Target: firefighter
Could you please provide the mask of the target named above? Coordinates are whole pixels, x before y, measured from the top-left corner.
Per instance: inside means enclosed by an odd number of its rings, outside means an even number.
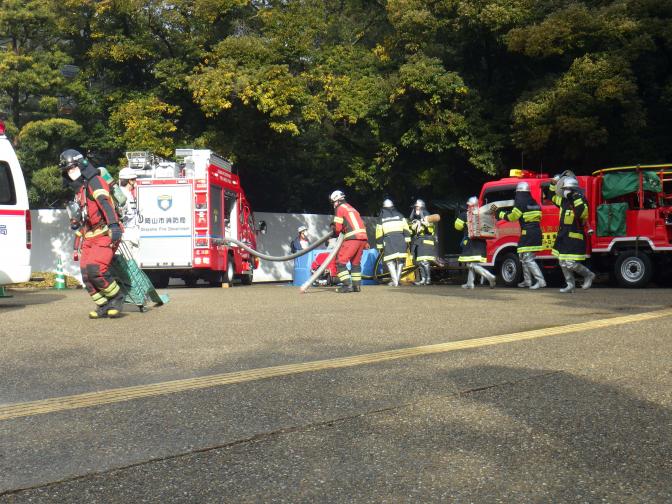
[[[291,253],[295,253],[301,250],[307,249],[310,243],[307,236],[307,232],[308,228],[305,226],[300,226],[297,231],[298,235],[290,244],[290,249]]]
[[[119,183],[121,190],[125,197],[125,203],[121,209],[121,213],[120,217],[124,227],[124,232],[123,237],[124,241],[135,247],[139,247],[139,230],[136,187],[136,182],[137,176],[131,167],[125,167],[120,170],[119,175]]]
[[[472,195],[467,202],[467,211],[463,210],[456,219],[454,225],[455,229],[459,231],[464,231],[464,235],[461,244],[461,253],[458,259],[459,262],[467,264],[468,268],[467,282],[461,286],[466,289],[474,289],[475,274],[477,273],[489,282],[490,288],[494,288],[496,283],[495,276],[478,263],[487,262],[486,241],[480,238],[469,238],[467,222],[467,212],[470,209],[478,211],[478,198]]]
[[[516,187],[514,207],[509,211],[501,210],[498,214],[499,220],[520,221],[521,233],[517,248],[523,271],[523,282],[519,283],[517,287],[528,287],[533,290],[546,287],[546,283],[540,268],[535,260],[535,252],[543,250],[542,241],[542,235],[540,223],[541,219],[541,208],[538,202],[531,196],[529,183],[525,182],[519,182]],[[536,282],[532,284],[532,277]]]
[[[436,261],[435,248],[434,225],[426,220],[429,215],[424,200],[418,199],[415,203],[409,218],[410,226],[412,234],[411,245],[411,255],[415,264],[418,268],[420,275],[420,280],[413,283],[416,285],[431,285],[431,277],[430,262]]]
[[[336,291],[340,293],[361,292],[361,260],[364,250],[368,245],[368,241],[365,226],[359,212],[345,201],[345,194],[339,190],[335,190],[329,195],[335,211],[332,225],[335,236],[344,233],[345,239],[337,255],[337,275],[343,285]],[[351,272],[346,268],[349,261],[351,265]]]
[[[572,176],[562,176],[562,186],[560,190],[561,194],[557,194],[556,185],[560,181],[560,176],[556,176],[546,191],[549,198],[554,204],[560,208],[560,222],[557,236],[552,251],[553,255],[559,259],[559,263],[567,284],[560,292],[565,293],[572,293],[575,289],[575,272],[583,277],[582,289],[589,289],[596,275],[581,263],[586,259],[586,239],[584,228],[589,213],[588,204],[579,187],[578,180]]]
[[[380,214],[381,223],[376,225],[376,247],[383,256],[382,258],[389,271],[391,279],[390,285],[395,287],[399,286],[401,274],[406,261],[408,244],[410,243],[410,230],[407,221],[399,211],[395,209],[393,202],[389,199],[385,199]]]
[[[99,174],[98,170],[94,167],[77,150],[69,149],[60,154],[60,166],[65,185],[76,190],[75,201],[78,205],[81,218],[76,233],[74,259],[79,259],[82,278],[89,294],[97,306],[96,310],[89,313],[89,318],[94,319],[109,317],[114,318],[119,316],[123,307],[124,296],[117,282],[108,270],[116,248],[122,237],[122,229],[109,192],[109,186]]]

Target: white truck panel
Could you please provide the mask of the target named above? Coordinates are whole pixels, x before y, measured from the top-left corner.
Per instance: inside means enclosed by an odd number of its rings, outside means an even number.
[[[165,269],[191,267],[193,248],[193,197],[191,184],[176,184],[165,184],[139,185],[137,190],[140,233],[140,245],[139,250],[136,254],[137,261],[142,268],[158,268]]]

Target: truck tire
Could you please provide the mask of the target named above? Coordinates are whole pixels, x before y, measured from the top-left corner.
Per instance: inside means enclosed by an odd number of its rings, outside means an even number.
[[[224,274],[220,271],[211,271],[209,275],[209,277],[208,282],[211,287],[217,287],[221,288],[223,281],[223,276]]]
[[[153,270],[143,270],[151,282],[155,289],[163,288],[167,288],[169,284],[170,277],[167,273],[159,271]]]
[[[501,260],[497,262],[496,271],[499,278],[504,285],[508,287],[516,287],[519,282],[522,281],[522,266],[517,254],[513,252],[508,252],[503,255]]]
[[[619,285],[628,288],[641,288],[646,286],[650,281],[653,275],[653,264],[648,254],[641,252],[637,253],[634,251],[625,251],[619,255],[614,264],[614,268],[613,273]]]
[[[233,256],[229,255],[228,257],[226,270],[223,274],[222,283],[227,283],[232,288],[233,284],[235,273],[234,261]]]
[[[251,269],[249,274],[244,274],[241,276],[241,280],[242,284],[247,286],[252,285],[253,281],[253,271],[255,271]]]

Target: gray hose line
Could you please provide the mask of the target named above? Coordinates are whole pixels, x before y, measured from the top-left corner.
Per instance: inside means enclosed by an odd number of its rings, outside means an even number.
[[[213,244],[220,245],[227,243],[232,243],[240,247],[258,258],[269,261],[279,262],[292,260],[304,255],[320,246],[334,236],[331,232],[308,246],[307,248],[286,256],[272,256],[264,254],[253,249],[244,243],[232,238],[213,239]]]
[[[309,289],[312,284],[323,272],[331,262],[334,258],[341,247],[343,243],[345,238],[344,234],[340,234],[337,240],[335,247],[328,256],[322,263],[320,266],[313,274],[300,288],[301,293],[305,293]]]

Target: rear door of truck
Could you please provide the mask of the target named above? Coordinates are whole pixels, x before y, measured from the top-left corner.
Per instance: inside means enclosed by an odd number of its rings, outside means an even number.
[[[181,179],[179,180],[155,180],[147,181],[139,180],[137,192],[140,232],[140,246],[137,256],[138,262],[143,269],[177,269],[192,267],[193,241],[193,188],[190,180]]]

